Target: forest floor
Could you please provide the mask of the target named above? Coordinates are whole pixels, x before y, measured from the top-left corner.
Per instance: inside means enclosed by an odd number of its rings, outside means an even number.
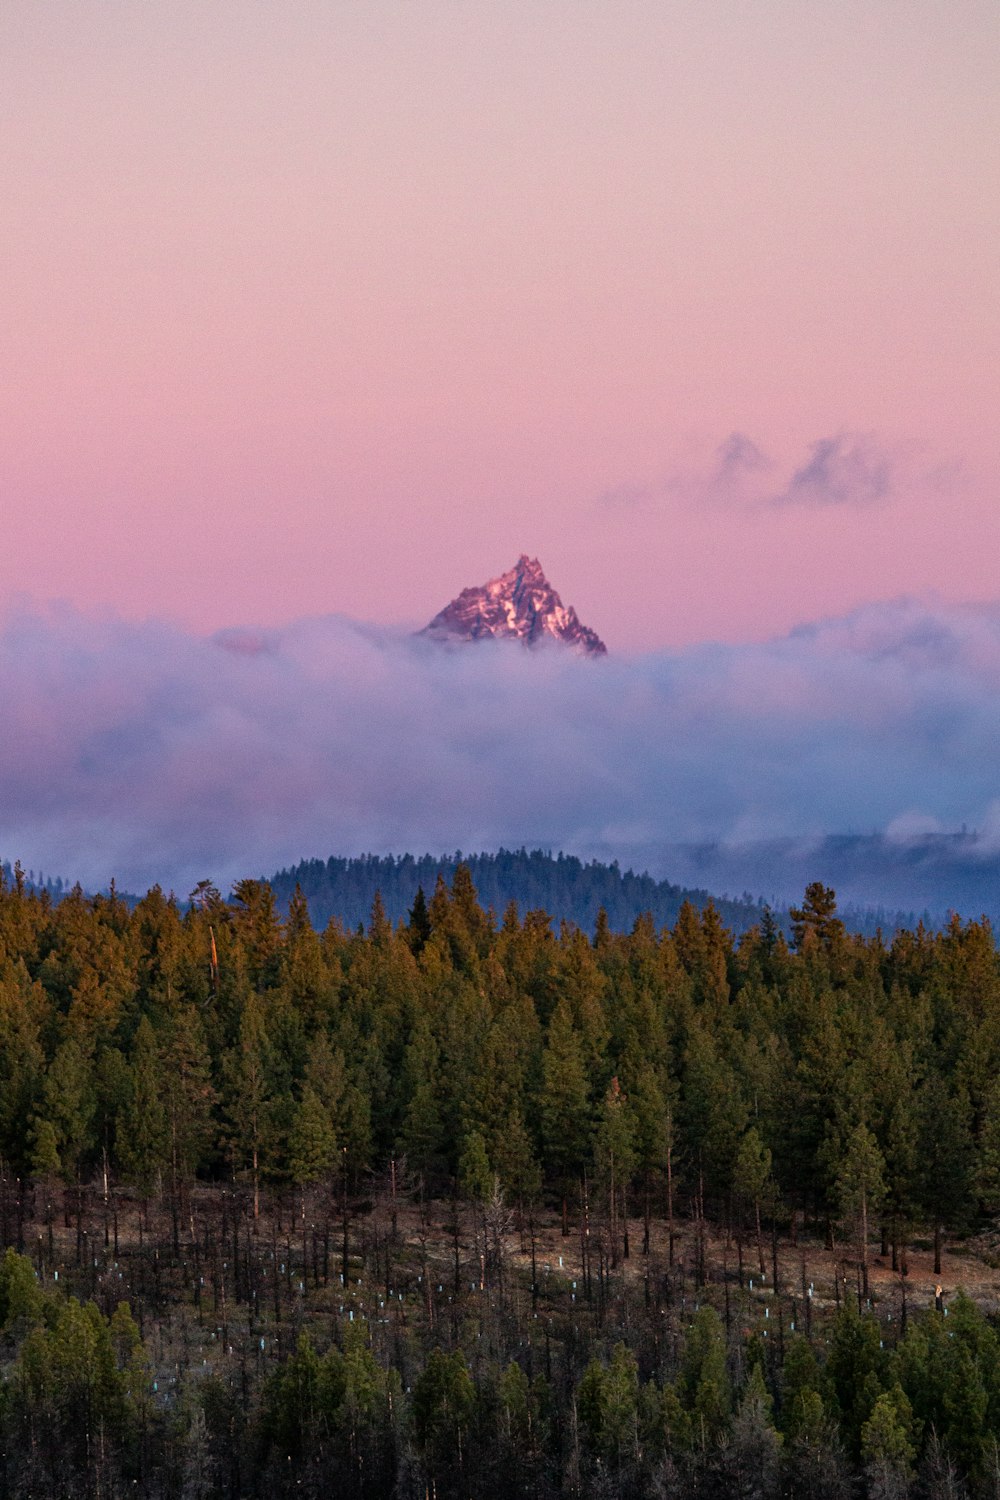
[[[701,1246],[697,1223],[677,1217],[671,1258],[666,1223],[652,1220],[648,1255],[644,1255],[642,1219],[628,1221],[630,1255],[609,1266],[607,1225],[593,1214],[585,1273],[579,1220],[572,1216],[565,1236],[559,1211],[550,1207],[520,1221],[506,1208],[492,1226],[483,1211],[445,1201],[397,1200],[395,1233],[387,1203],[350,1205],[346,1286],[343,1279],[343,1202],[338,1193],[312,1193],[303,1223],[300,1199],[265,1193],[257,1221],[247,1191],[208,1185],[196,1188],[180,1220],[178,1254],[174,1253],[172,1217],[166,1205],[145,1208],[125,1193],[114,1198],[113,1225],[97,1188],[56,1194],[51,1214],[38,1194],[21,1227],[20,1243],[49,1285],[57,1281],[82,1297],[94,1296],[106,1313],[128,1299],[141,1323],[154,1369],[171,1388],[186,1367],[218,1368],[233,1358],[264,1363],[290,1351],[303,1328],[312,1329],[322,1345],[345,1319],[364,1319],[380,1341],[455,1339],[470,1318],[488,1345],[497,1317],[533,1340],[570,1336],[575,1325],[625,1329],[645,1312],[665,1331],[685,1324],[703,1300],[714,1304],[734,1331],[779,1337],[797,1329],[817,1333],[844,1297],[863,1303],[856,1253],[849,1245],[827,1248],[821,1231],[774,1239],[764,1224],[762,1276],[755,1234],[734,1235],[705,1224]],[[932,1243],[917,1237],[907,1243],[905,1279],[871,1243],[868,1274],[871,1307],[891,1336],[909,1313],[932,1307],[939,1284],[945,1308],[961,1288],[988,1314],[1000,1314],[1000,1242],[996,1229],[974,1237],[944,1241],[941,1275],[934,1276]]]
[[[704,1279],[709,1285],[729,1283],[764,1301],[773,1294],[776,1250],[779,1291],[785,1297],[801,1303],[812,1292],[814,1307],[835,1307],[844,1291],[857,1291],[861,1276],[856,1247],[837,1242],[831,1250],[822,1235],[800,1232],[794,1243],[785,1235],[774,1244],[766,1227],[763,1236],[763,1275],[754,1234],[735,1235],[705,1224]],[[870,1245],[868,1275],[870,1300],[885,1309],[904,1300],[911,1311],[932,1307],[939,1290],[944,1303],[962,1290],[990,1315],[1000,1312],[1000,1230],[995,1228],[974,1237],[944,1239],[940,1274],[935,1274],[933,1243],[918,1236],[910,1240],[897,1262],[906,1266],[905,1276],[892,1267],[891,1251],[883,1256],[876,1241]],[[626,1260],[620,1254],[611,1274],[640,1290],[649,1276],[670,1276],[682,1286],[695,1284],[698,1259],[698,1230],[689,1219],[676,1219],[672,1263],[666,1224],[660,1219],[651,1222],[649,1256],[643,1255],[643,1220],[630,1218],[628,1229],[630,1253]],[[579,1224],[571,1221],[569,1234],[564,1236],[558,1212],[540,1212],[534,1226],[534,1258],[540,1287],[583,1283],[583,1254]],[[452,1265],[454,1225],[450,1204],[432,1204],[422,1224],[415,1208],[402,1211],[399,1229],[412,1248],[422,1244],[437,1269]],[[519,1232],[513,1225],[505,1237],[509,1261],[530,1284],[532,1260],[529,1228],[525,1223]],[[591,1231],[591,1270],[607,1250],[607,1238],[598,1227]]]

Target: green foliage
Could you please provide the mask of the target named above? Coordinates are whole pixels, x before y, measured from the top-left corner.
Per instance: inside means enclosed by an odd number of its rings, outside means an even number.
[[[685,906],[670,933],[640,915],[627,937],[603,923],[594,942],[537,906],[496,926],[477,898],[478,871],[455,869],[397,930],[388,898],[366,932],[315,931],[301,892],[282,916],[264,882],[242,882],[230,902],[207,885],[187,912],[154,890],[131,910],[116,896],[45,902],[25,889],[0,888],[0,1220],[33,1261],[9,1252],[1,1262],[0,1488],[28,1494],[20,1454],[39,1466],[35,1492],[117,1494],[135,1480],[152,1495],[171,1464],[171,1493],[317,1493],[334,1481],[353,1500],[386,1493],[513,1494],[777,1493],[838,1496],[863,1473],[872,1494],[946,1481],[987,1493],[1000,1439],[1000,1351],[994,1326],[965,1297],[950,1296],[947,1316],[909,1312],[905,1337],[895,1316],[902,1284],[872,1283],[873,1315],[859,1315],[851,1275],[839,1314],[812,1303],[814,1343],[790,1332],[788,1265],[765,1339],[742,1337],[746,1289],[715,1281],[723,1230],[760,1229],[760,1261],[794,1215],[805,1245],[840,1220],[862,1271],[883,1227],[899,1258],[916,1231],[951,1255],[947,1234],[985,1226],[1000,1204],[1000,964],[986,923],[897,935],[891,945],[847,935],[824,886],[806,892],[792,949],[766,919],[734,945],[719,911]],[[588,1243],[589,1270],[527,1282],[527,1260],[553,1260],[546,1209],[565,1197],[569,1256]],[[457,1184],[482,1210],[467,1216],[481,1243],[441,1246],[440,1195]],[[288,1229],[289,1185],[320,1183],[336,1169],[336,1195],[317,1194],[316,1222]],[[179,1388],[153,1397],[146,1351],[131,1313],[110,1311],[126,1286],[157,1362]],[[618,1270],[627,1213],[649,1216],[649,1255]],[[372,1325],[340,1321],[359,1276]],[[671,1268],[665,1230],[668,1163],[677,1242]],[[707,1281],[692,1245],[692,1215],[710,1256]],[[221,1224],[198,1218],[203,1203],[221,1204]],[[589,1223],[575,1190],[587,1175]]]
[[[681,1374],[681,1389],[692,1418],[692,1426],[697,1440],[703,1448],[725,1428],[731,1408],[732,1394],[726,1359],[725,1334],[718,1314],[712,1306],[704,1305],[697,1312],[686,1339]]]
[[[228,1108],[231,1123],[230,1152],[236,1168],[249,1174],[257,1194],[262,1169],[274,1152],[273,1124],[273,1091],[272,1082],[273,1054],[262,1006],[252,991],[248,996],[240,1018],[237,1042],[225,1060]]]
[[[635,1130],[631,1113],[615,1077],[606,1092],[597,1126],[594,1155],[598,1181],[607,1186],[613,1181],[624,1187],[632,1180],[638,1161],[635,1143]]]
[[[41,1321],[46,1304],[46,1300],[31,1262],[8,1247],[0,1264],[0,1329],[6,1334],[25,1331]]]
[[[911,1476],[916,1455],[911,1408],[905,1395],[897,1384],[891,1391],[880,1394],[874,1404],[871,1414],[862,1426],[860,1435],[861,1457],[869,1482],[870,1490],[876,1494],[900,1493],[897,1486],[906,1484]]]
[[[436,1348],[431,1354],[412,1391],[411,1412],[415,1442],[429,1473],[434,1476],[461,1473],[468,1457],[469,1432],[476,1407],[476,1390],[461,1349],[449,1355]]]
[[[735,1192],[751,1202],[758,1202],[763,1196],[769,1184],[772,1158],[771,1153],[764,1145],[756,1128],[752,1125],[744,1135],[738,1148],[733,1171],[733,1187]]]
[[[67,1180],[71,1180],[80,1170],[84,1156],[91,1142],[91,1130],[96,1104],[95,1083],[91,1060],[74,1037],[70,1037],[58,1047],[53,1057],[44,1081],[42,1111],[39,1118],[52,1128],[44,1145],[50,1158],[57,1156],[58,1168]],[[36,1130],[36,1151],[41,1149]]]
[[[304,1086],[294,1114],[288,1140],[288,1169],[294,1183],[301,1185],[315,1182],[330,1172],[336,1159],[337,1143],[328,1110],[314,1088],[308,1083]]]
[[[542,1142],[545,1163],[553,1178],[565,1183],[576,1177],[586,1162],[591,1133],[590,1092],[582,1042],[575,1028],[568,1003],[561,998],[553,1014],[542,1059],[542,1084],[539,1103]]]
[[[74,1493],[80,1479],[99,1488],[103,1448],[110,1447],[124,1468],[134,1461],[136,1438],[149,1413],[149,1375],[142,1340],[127,1308],[120,1306],[109,1322],[92,1302],[82,1304],[71,1296],[51,1308],[44,1324],[35,1322],[22,1341],[12,1376],[12,1417],[30,1444],[43,1454],[39,1479],[51,1492]]]
[[[15,1166],[70,1182],[104,1167],[148,1196],[168,1191],[176,1206],[194,1178],[217,1175],[225,1163],[258,1194],[262,1181],[321,1176],[330,1158],[328,1127],[355,1175],[399,1153],[434,1192],[458,1172],[464,1142],[477,1133],[511,1203],[569,1191],[586,1171],[602,1189],[638,1186],[650,1207],[662,1201],[668,1158],[675,1203],[700,1195],[710,1218],[735,1208],[747,1221],[792,1206],[841,1215],[859,1246],[865,1220],[885,1215],[897,1240],[918,1223],[961,1228],[996,1197],[997,1075],[1000,1070],[1000,986],[991,935],[982,924],[953,924],[942,936],[899,936],[889,951],[844,933],[826,887],[810,887],[799,913],[795,954],[765,920],[735,948],[717,910],[679,904],[672,934],[641,917],[627,938],[607,932],[596,945],[567,924],[556,936],[545,911],[508,912],[499,932],[478,902],[472,868],[459,861],[398,933],[383,911],[367,937],[313,932],[303,891],[290,889],[287,925],[264,881],[242,881],[228,903],[205,881],[187,914],[154,890],[130,912],[118,898],[90,901],[74,891],[54,909],[15,889],[3,893],[4,968],[0,968],[0,1149]]]
[[[481,1205],[489,1200],[494,1190],[495,1176],[487,1156],[485,1143],[478,1131],[473,1131],[466,1137],[459,1161],[459,1186],[464,1196],[470,1201]]]
[[[812,882],[806,889],[802,907],[790,909],[793,945],[798,952],[808,955],[818,950],[828,952],[844,938],[844,928],[842,922],[836,918],[836,899],[834,891],[819,882]]]
[[[623,1343],[617,1343],[607,1366],[595,1360],[588,1367],[577,1389],[577,1400],[580,1422],[592,1452],[614,1467],[620,1467],[628,1457],[637,1457],[639,1441],[639,1382],[635,1357]]]
[[[125,1102],[118,1121],[117,1137],[123,1170],[145,1198],[149,1196],[160,1173],[168,1163],[170,1154],[167,1111],[164,1106],[165,1080],[162,1073],[157,1039],[148,1018],[143,1016],[135,1037]]]
[[[861,1316],[853,1299],[847,1298],[835,1320],[826,1368],[832,1402],[839,1415],[841,1429],[849,1452],[856,1455],[860,1450],[861,1432],[888,1380],[888,1357],[883,1349],[879,1323],[872,1315]]]
[[[503,1125],[498,1141],[496,1162],[502,1188],[509,1199],[522,1205],[534,1203],[540,1194],[542,1183],[541,1170],[520,1109],[515,1106]]]
[[[859,1123],[851,1133],[844,1146],[835,1179],[835,1198],[842,1218],[851,1225],[863,1260],[867,1254],[867,1240],[870,1220],[876,1213],[886,1194],[884,1177],[885,1163],[874,1135],[863,1123]]]
[[[42,1179],[58,1176],[62,1170],[62,1158],[59,1148],[59,1137],[55,1123],[50,1118],[36,1118],[29,1134],[29,1146],[28,1159],[32,1176]]]

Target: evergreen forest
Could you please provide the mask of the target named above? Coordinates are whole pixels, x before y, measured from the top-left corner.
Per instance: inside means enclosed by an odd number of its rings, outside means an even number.
[[[313,922],[324,927],[334,916],[351,928],[367,922],[377,892],[391,921],[406,920],[418,888],[431,893],[440,875],[450,885],[460,864],[467,866],[483,906],[501,914],[513,900],[524,910],[544,910],[557,922],[563,919],[592,932],[600,911],[613,931],[628,932],[639,917],[650,916],[657,926],[674,926],[685,902],[701,910],[711,902],[728,929],[737,935],[761,921],[764,902],[745,893],[737,898],[713,895],[705,888],[687,888],[671,881],[596,860],[583,861],[575,855],[526,848],[464,855],[368,855],[305,860],[268,878],[283,913],[297,888],[306,897]],[[854,906],[845,907],[839,915],[849,929],[873,937],[876,931],[916,925],[917,914],[888,908]],[[789,915],[782,902],[772,900],[776,921],[789,933]],[[59,897],[64,889],[61,880],[52,891]],[[925,925],[933,925],[929,912],[922,912]],[[827,841],[839,848],[845,841]]]
[[[226,896],[204,881],[183,906],[155,887],[139,901],[34,888],[16,868],[0,890],[0,1496],[120,1497],[520,1497],[1000,1497],[1000,962],[986,920],[863,936],[848,931],[829,888],[813,883],[781,928],[766,908],[736,937],[716,905],[682,902],[668,925],[646,912],[620,933],[602,909],[585,928],[536,908],[484,910],[469,865],[459,862],[394,918],[377,891],[361,926],[313,922],[304,892],[244,879]]]
[[[591,932],[601,910],[613,931],[628,931],[638,916],[649,913],[658,926],[673,926],[685,901],[701,909],[712,899],[725,925],[740,933],[760,919],[762,904],[748,896],[735,900],[710,896],[707,890],[686,889],[674,883],[598,861],[582,861],[577,856],[522,849],[467,855],[368,855],[307,860],[273,874],[268,881],[283,912],[297,889],[305,896],[313,923],[324,926],[335,917],[351,928],[367,922],[377,892],[391,921],[406,920],[419,888],[432,893],[439,875],[450,885],[460,864],[467,867],[483,906],[501,914],[513,900],[524,910],[545,910],[555,921],[566,920]]]

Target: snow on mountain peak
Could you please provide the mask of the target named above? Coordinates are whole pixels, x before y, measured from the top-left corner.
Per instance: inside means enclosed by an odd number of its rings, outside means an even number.
[[[565,606],[548,581],[538,560],[522,554],[510,570],[480,586],[465,589],[433,618],[421,633],[442,641],[474,641],[488,638],[519,640],[531,647],[546,639],[553,639],[589,655],[606,655],[606,648],[595,632],[581,624],[572,606]]]

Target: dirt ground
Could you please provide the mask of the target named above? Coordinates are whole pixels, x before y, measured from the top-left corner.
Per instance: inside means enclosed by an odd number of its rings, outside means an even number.
[[[935,1275],[933,1245],[920,1237],[907,1243],[905,1253],[906,1277],[892,1269],[891,1255],[881,1256],[877,1241],[870,1246],[868,1277],[870,1301],[884,1312],[904,1303],[911,1311],[932,1307],[939,1290],[944,1307],[961,1289],[989,1314],[1000,1313],[1000,1234],[993,1232],[963,1241],[944,1240],[940,1275]],[[802,1307],[809,1294],[815,1308],[835,1307],[839,1296],[859,1294],[861,1278],[855,1246],[839,1243],[830,1251],[821,1238],[801,1233],[794,1245],[785,1237],[777,1245],[779,1289],[783,1297]],[[763,1244],[765,1269],[762,1277],[754,1236],[742,1239],[742,1275],[737,1237],[710,1230],[705,1237],[706,1282],[722,1287],[727,1283],[764,1302],[773,1295],[773,1244],[766,1231]],[[539,1282],[582,1282],[580,1224],[571,1221],[569,1236],[563,1235],[559,1216],[548,1211],[535,1224],[535,1262]],[[649,1260],[642,1254],[643,1221],[629,1220],[630,1257],[619,1261],[612,1274],[640,1287],[647,1276],[670,1276],[666,1226],[658,1220],[651,1227]],[[428,1258],[445,1276],[452,1263],[453,1220],[446,1205],[435,1205],[422,1232],[414,1211],[405,1210],[400,1219],[401,1234],[413,1248],[423,1239]],[[695,1227],[686,1220],[678,1220],[674,1233],[673,1280],[693,1287],[697,1253]],[[531,1258],[529,1229],[512,1224],[505,1237],[507,1259],[530,1279]],[[592,1276],[599,1260],[600,1231],[595,1227],[590,1238]],[[463,1221],[463,1254],[467,1257],[472,1248],[468,1224]]]

